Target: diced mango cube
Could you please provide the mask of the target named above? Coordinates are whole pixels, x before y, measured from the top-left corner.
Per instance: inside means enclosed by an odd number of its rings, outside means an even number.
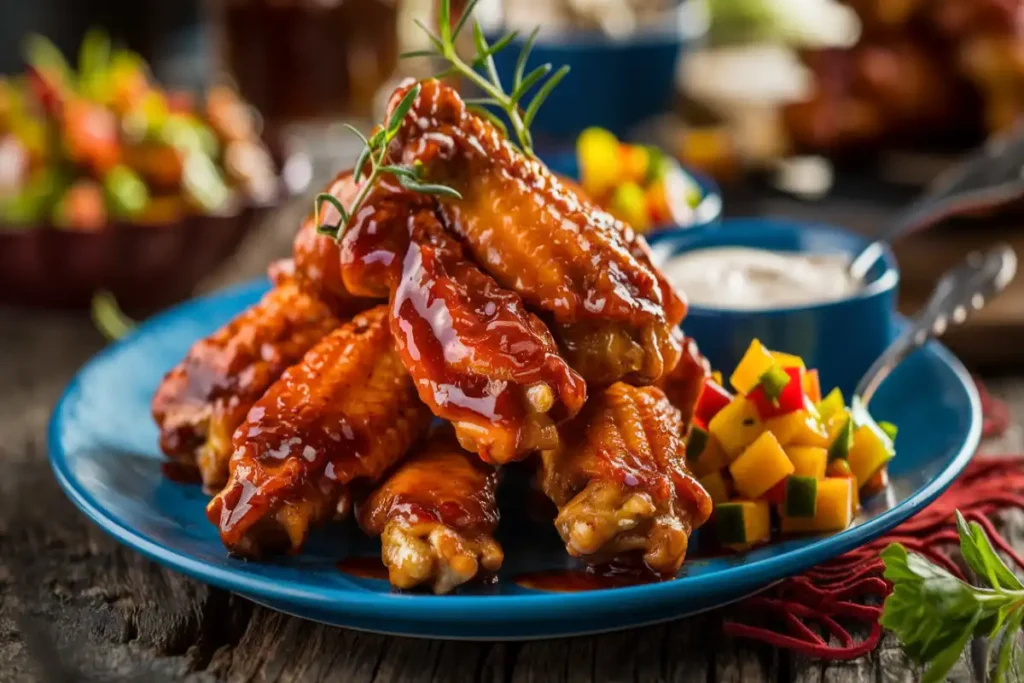
[[[806,397],[811,401],[816,404],[821,401],[821,390],[819,374],[817,369],[812,369],[805,372],[803,378],[803,386]]]
[[[752,499],[760,497],[794,471],[794,466],[777,440],[771,432],[764,432],[734,461],[728,466],[735,488],[740,495]]]
[[[794,474],[798,476],[813,477],[817,479],[824,479],[826,475],[826,470],[828,463],[828,454],[827,449],[822,447],[791,446],[784,449],[794,467]]]
[[[787,533],[842,531],[849,527],[853,520],[854,512],[854,480],[846,477],[829,477],[818,482],[815,513],[814,518],[782,517],[782,532]]]
[[[803,359],[801,357],[783,352],[775,351],[769,351],[771,355],[780,366],[784,368],[793,368],[806,369]]]
[[[856,479],[858,486],[863,486],[885,465],[892,459],[895,453],[892,443],[888,436],[874,423],[866,423],[858,427],[854,433],[852,447],[849,451],[847,458],[853,475]]]
[[[755,544],[770,540],[771,525],[770,520],[770,505],[764,501],[735,500],[719,505],[715,511],[715,523],[718,539],[723,545],[735,549],[745,549]]]
[[[708,426],[709,432],[719,443],[730,458],[734,458],[740,453],[764,431],[764,423],[760,420],[756,405],[741,395],[736,395],[729,404],[722,409],[713,417]]]
[[[762,375],[777,362],[772,355],[756,338],[751,343],[730,378],[730,385],[740,394],[747,394],[757,386]]]
[[[795,445],[824,447],[829,444],[828,435],[819,421],[805,410],[796,411],[770,419],[765,422],[765,429],[772,432],[783,446]]]
[[[692,460],[688,459],[687,463],[694,475],[700,478],[723,469],[728,465],[730,459],[718,441],[714,436],[710,436],[707,440],[705,447],[698,458]]]
[[[728,501],[730,497],[731,485],[725,478],[722,471],[719,470],[698,479],[699,483],[707,492],[710,496],[713,504],[717,506]]]

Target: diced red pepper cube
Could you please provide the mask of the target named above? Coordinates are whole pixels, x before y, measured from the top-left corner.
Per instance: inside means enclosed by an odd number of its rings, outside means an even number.
[[[748,394],[747,398],[754,403],[762,420],[765,420],[787,414],[804,408],[805,396],[803,385],[803,369],[798,367],[788,367],[783,370],[790,376],[790,380],[782,390],[776,401],[769,399],[763,387],[759,386]]]
[[[694,417],[706,425],[721,410],[730,403],[733,397],[729,392],[717,383],[710,379],[705,380],[694,410]]]
[[[780,505],[785,502],[786,496],[787,481],[789,477],[785,477],[765,493],[762,497],[767,502]]]

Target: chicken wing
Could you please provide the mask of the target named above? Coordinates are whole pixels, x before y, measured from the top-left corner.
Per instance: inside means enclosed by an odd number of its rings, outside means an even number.
[[[351,505],[349,486],[358,480],[373,483],[395,464],[424,430],[430,419],[429,410],[422,404],[391,342],[386,305],[367,311],[327,336],[281,377],[252,408],[234,435],[229,484],[208,504],[207,517],[219,528],[222,541],[230,551],[243,556],[258,556],[284,550],[299,551],[310,528]]]
[[[549,331],[538,317],[527,311],[518,294],[503,288],[476,266],[438,220],[434,199],[382,182],[376,186],[343,238],[341,273],[350,291],[379,294],[382,283],[391,294],[392,333],[399,353],[415,381],[420,396],[437,416],[453,422],[461,445],[490,462],[506,462],[555,445],[557,438],[556,424],[577,414],[586,398],[586,383],[561,357]]]
[[[152,412],[160,430],[160,448],[167,456],[184,465],[197,468],[207,491],[213,493],[227,481],[232,434],[252,405],[281,374],[325,335],[341,324],[324,304],[300,291],[295,284],[285,281],[266,294],[259,303],[248,309],[212,335],[194,344],[185,358],[165,376],[152,401]]]
[[[360,505],[358,517],[361,528],[369,535],[381,537],[383,562],[388,567],[390,581],[394,586],[405,589],[428,584],[436,594],[446,593],[476,576],[480,571],[496,572],[503,562],[503,551],[492,535],[500,517],[496,502],[497,471],[460,447],[450,428],[446,426],[435,431],[422,449],[399,464],[392,474]]]
[[[338,315],[350,315],[373,306],[373,293],[357,292],[348,289],[341,276],[340,246],[335,239],[318,233],[314,215],[309,215],[303,221],[293,243],[294,279],[303,290],[327,303]],[[341,173],[323,190],[335,196],[347,206],[351,204],[359,187],[351,179],[352,173],[348,171]],[[323,207],[321,219],[324,223],[337,221],[336,209],[328,204]],[[386,291],[375,298],[386,298]]]
[[[694,339],[689,336],[681,340],[682,355],[675,367],[658,381],[657,386],[663,390],[672,405],[680,411],[683,426],[688,425],[692,418],[695,406],[704,385],[705,380],[711,376],[711,365],[700,352]]]
[[[639,556],[648,568],[660,574],[674,574],[683,562],[692,530],[704,523],[711,513],[711,498],[686,469],[682,440],[682,418],[660,389],[616,383],[592,398],[577,418],[563,426],[559,448],[542,453],[539,477],[541,488],[559,509],[555,524],[570,554],[593,564],[633,562]]]
[[[390,152],[394,161],[420,168],[425,179],[446,184],[460,192],[463,199],[438,199],[445,226],[459,236],[478,263],[503,286],[515,290],[529,305],[545,313],[572,366],[590,382],[604,384],[620,379],[649,384],[675,366],[680,350],[671,332],[685,315],[686,305],[651,264],[643,237],[572,191],[540,162],[519,152],[491,122],[470,112],[453,88],[434,80],[424,82]],[[393,108],[408,89],[399,87],[390,103]]]

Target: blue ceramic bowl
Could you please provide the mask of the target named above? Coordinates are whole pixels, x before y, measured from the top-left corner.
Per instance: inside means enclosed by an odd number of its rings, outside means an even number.
[[[643,120],[670,108],[674,94],[677,68],[684,45],[690,39],[679,30],[676,22],[666,22],[664,29],[640,31],[624,39],[613,39],[598,33],[562,33],[538,36],[528,59],[525,73],[548,62],[556,69],[567,64],[571,70],[545,101],[530,126],[534,136],[562,139],[572,138],[589,126],[600,126],[622,136]],[[521,36],[493,57],[502,83],[512,83],[517,58],[526,38]]]
[[[689,169],[684,169],[686,173],[692,177],[698,185],[702,194],[702,200],[694,209],[692,220],[684,225],[672,225],[656,226],[651,229],[651,233],[671,228],[690,228],[715,224],[721,219],[723,204],[720,188],[712,178],[703,174],[695,172]],[[542,159],[552,171],[560,175],[579,180],[579,172],[578,159],[575,152],[562,152],[555,154],[547,155],[541,154]]]
[[[900,273],[892,252],[887,249],[868,274],[866,286],[856,295],[833,302],[753,311],[720,309],[691,305],[683,326],[686,333],[694,337],[713,367],[728,374],[735,367],[753,338],[758,338],[771,349],[800,355],[808,365],[819,369],[823,390],[837,385],[846,395],[850,394],[863,374],[897,333],[894,315]],[[792,252],[857,254],[869,241],[848,231],[821,225],[778,219],[748,218],[726,220],[711,229],[671,229],[653,235],[649,240],[659,262],[685,251],[722,246],[742,246]]]

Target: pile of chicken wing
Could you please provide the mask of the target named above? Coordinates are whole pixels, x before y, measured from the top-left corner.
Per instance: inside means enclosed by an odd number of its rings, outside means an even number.
[[[378,537],[393,586],[446,592],[477,576],[491,576],[502,566],[503,550],[493,535],[500,519],[495,495],[502,466],[517,460],[535,468],[535,483],[559,510],[554,523],[570,555],[592,564],[628,564],[672,576],[682,565],[690,534],[711,514],[711,499],[687,470],[681,436],[707,371],[697,351],[677,331],[687,306],[651,262],[644,238],[588,201],[575,187],[511,145],[501,130],[468,110],[452,87],[427,80],[387,152],[389,163],[416,167],[428,181],[456,189],[461,199],[408,191],[388,176],[376,182],[338,241],[318,233],[312,217],[304,222],[295,238],[293,259],[271,265],[272,290],[208,339],[200,340],[167,376],[154,397],[153,410],[166,456],[197,470],[212,498],[206,510],[229,552],[249,558],[300,550],[312,526],[353,513],[364,533]],[[361,188],[350,171],[337,177],[326,190],[348,208]],[[404,86],[391,98],[392,109],[411,86]],[[327,205],[321,222],[340,217]]]

